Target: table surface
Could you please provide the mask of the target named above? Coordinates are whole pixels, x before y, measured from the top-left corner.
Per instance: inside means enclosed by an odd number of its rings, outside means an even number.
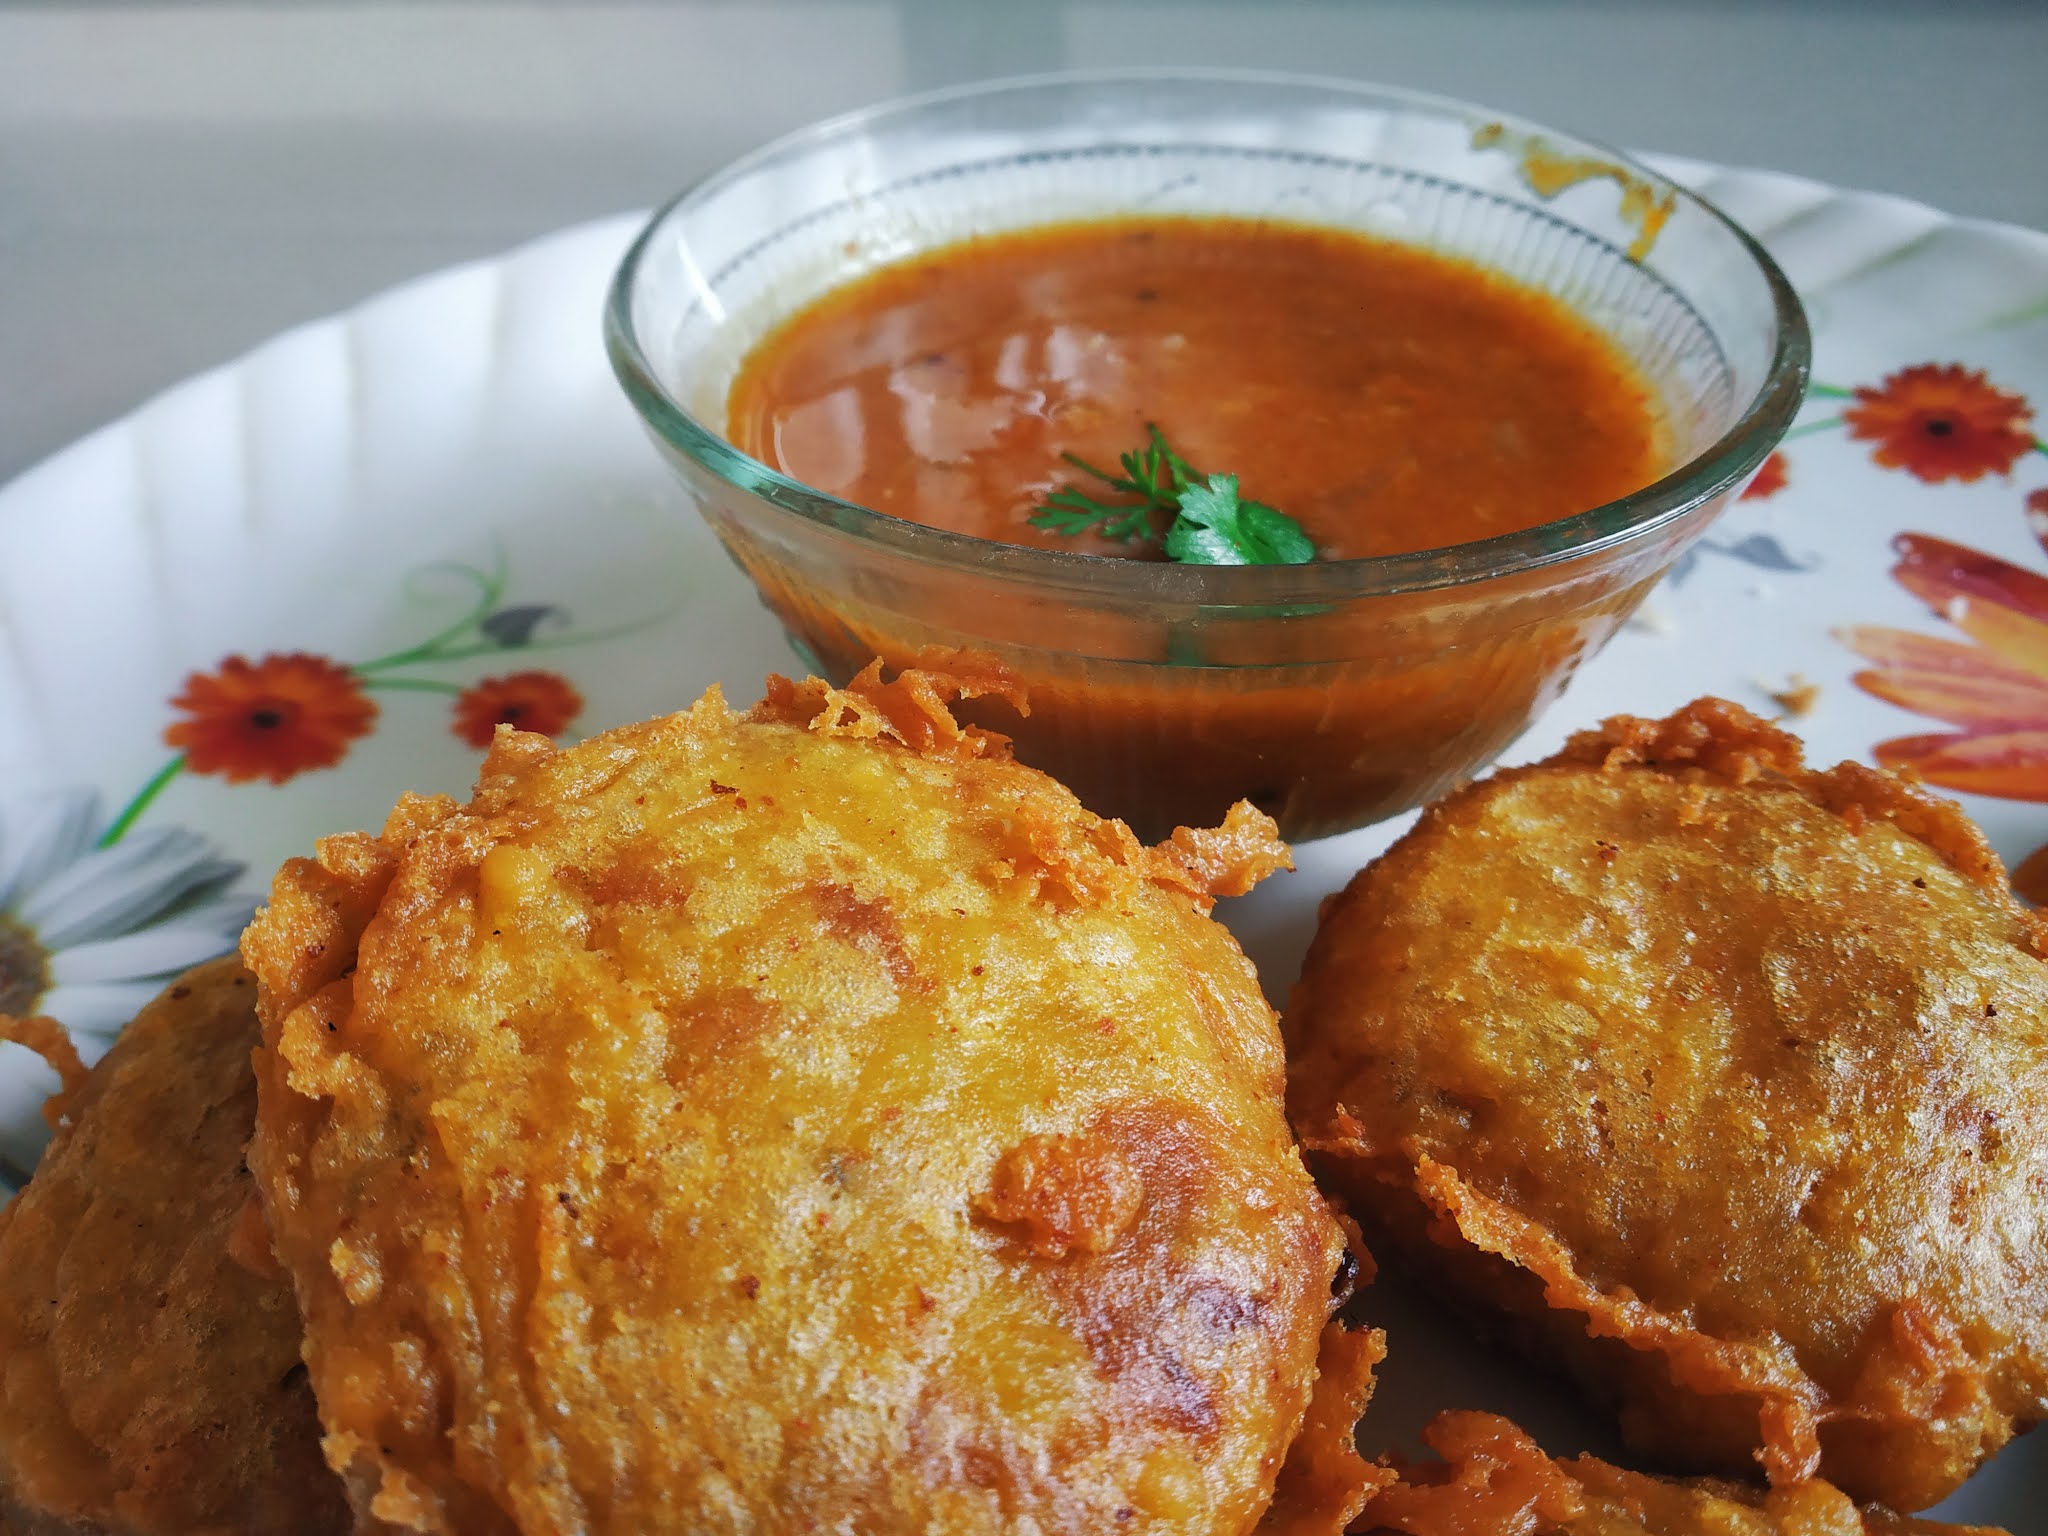
[[[808,119],[911,89],[1083,63],[1231,63],[1377,79],[1467,97],[1616,143],[1792,172],[1925,200],[1952,212],[2048,227],[2048,181],[2037,160],[2048,118],[2038,67],[2048,56],[2048,6],[2028,0],[1465,0],[1188,0],[1177,5],[1124,0],[685,0],[639,4],[449,0],[388,3],[16,5],[0,0],[0,482],[183,377],[404,278],[497,250],[581,219],[652,203],[748,146]]]

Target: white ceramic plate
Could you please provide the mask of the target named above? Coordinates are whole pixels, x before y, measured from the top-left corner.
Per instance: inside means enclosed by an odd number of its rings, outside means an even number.
[[[330,830],[378,824],[401,789],[465,791],[491,718],[515,704],[524,723],[575,735],[682,706],[712,682],[749,702],[766,672],[797,666],[779,630],[682,500],[614,385],[598,342],[601,292],[639,217],[597,223],[403,287],[178,387],[0,489],[0,1008],[27,929],[50,951],[44,1007],[100,1044],[168,975],[230,944],[270,868]],[[1783,488],[1744,499],[1512,755],[1528,758],[1608,712],[1660,713],[1706,691],[1770,709],[1772,692],[1818,688],[1800,725],[1818,758],[1862,757],[1896,738],[1936,782],[1998,792],[1963,796],[2009,861],[2048,839],[2048,456],[2027,402],[2048,400],[2048,237],[1777,175],[1664,162],[1762,237],[1805,295],[1815,327],[1819,389],[1782,454]],[[1439,1406],[1499,1407],[1525,1420],[1556,1450],[1613,1448],[1544,1381],[1488,1355],[1384,1282],[1375,1302],[1393,1349],[1368,1439],[1404,1439]],[[1300,872],[1225,911],[1278,996],[1296,971],[1319,901],[1399,830],[1386,826],[1303,849]],[[2038,1532],[2048,1500],[2048,1441],[2011,1448],[1943,1512]],[[43,1138],[37,1107],[53,1080],[24,1050],[0,1045],[0,1161],[29,1167]]]

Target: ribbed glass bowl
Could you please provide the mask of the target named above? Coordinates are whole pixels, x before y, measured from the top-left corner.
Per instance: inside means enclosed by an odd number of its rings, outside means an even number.
[[[1177,824],[1213,824],[1236,798],[1251,798],[1297,839],[1341,831],[1417,805],[1482,766],[1518,735],[1762,463],[1799,408],[1809,359],[1809,331],[1790,284],[1755,242],[1708,204],[1618,153],[1475,106],[1385,88],[1243,72],[1122,69],[997,82],[879,106],[795,133],[712,175],[659,212],[623,260],[606,307],[607,348],[628,395],[705,518],[801,646],[837,681],[877,656],[901,666],[932,646],[994,652],[1029,689],[1029,718],[987,705],[976,718],[1015,737],[1019,756],[1061,777],[1093,807],[1155,837]],[[741,452],[723,437],[727,393],[743,359],[781,319],[852,276],[938,245],[1029,225],[1135,213],[1262,217],[1357,230],[1473,260],[1561,299],[1631,357],[1662,402],[1674,469],[1636,494],[1523,532],[1412,554],[1275,567],[1189,567],[1011,546],[884,516],[802,485]]]

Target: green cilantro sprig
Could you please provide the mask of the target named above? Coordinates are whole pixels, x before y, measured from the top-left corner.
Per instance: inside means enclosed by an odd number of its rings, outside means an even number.
[[[1149,425],[1146,448],[1119,456],[1120,475],[1099,468],[1071,453],[1062,457],[1127,500],[1106,501],[1072,484],[1052,494],[1028,520],[1033,525],[1068,537],[1091,531],[1108,540],[1125,543],[1160,542],[1169,560],[1195,565],[1303,564],[1315,559],[1315,547],[1295,520],[1267,505],[1241,497],[1236,475],[1202,475],[1172,449],[1157,425]]]

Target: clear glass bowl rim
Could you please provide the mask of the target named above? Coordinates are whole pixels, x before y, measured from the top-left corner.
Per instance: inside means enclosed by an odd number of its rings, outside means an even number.
[[[1788,278],[1758,242],[1713,204],[1619,150],[1457,98],[1335,77],[1250,69],[1128,66],[1058,71],[992,79],[891,99],[817,122],[772,140],[688,186],[656,211],[624,255],[606,298],[603,333],[612,367],[633,404],[659,439],[732,487],[809,522],[914,559],[976,575],[1006,577],[1089,600],[1127,606],[1222,607],[1335,602],[1460,586],[1586,558],[1653,535],[1744,480],[1779,443],[1805,399],[1812,343],[1804,310]],[[633,303],[648,251],[671,218],[772,158],[891,117],[977,97],[1079,85],[1104,87],[1155,82],[1215,83],[1334,93],[1360,102],[1467,116],[1598,155],[1673,191],[1731,233],[1764,279],[1774,311],[1775,348],[1763,380],[1734,423],[1716,441],[1647,487],[1592,509],[1518,532],[1419,552],[1282,566],[1195,566],[1032,548],[939,529],[868,509],[808,487],[748,455],[699,421],[660,381],[633,327]]]

